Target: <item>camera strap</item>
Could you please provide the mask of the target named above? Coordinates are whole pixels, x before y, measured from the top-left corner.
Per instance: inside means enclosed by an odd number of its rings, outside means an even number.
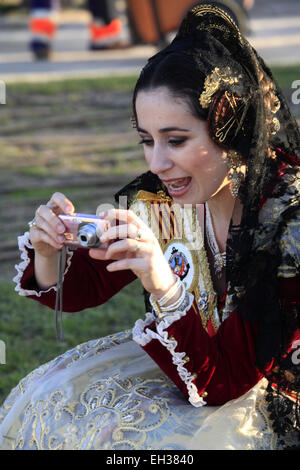
[[[63,338],[62,314],[63,302],[63,250],[59,250],[58,255],[58,278],[56,294],[55,307],[55,320],[56,336],[58,340],[62,340]],[[60,323],[60,329],[59,326],[59,321]]]

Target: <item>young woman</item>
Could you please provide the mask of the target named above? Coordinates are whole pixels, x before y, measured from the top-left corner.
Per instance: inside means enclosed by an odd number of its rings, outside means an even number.
[[[102,304],[134,279],[139,278],[145,291],[146,319],[137,321],[133,330],[83,344],[35,370],[12,391],[0,411],[2,448],[36,449],[278,449],[297,446],[299,434],[299,221],[299,130],[269,70],[223,11],[210,5],[202,4],[189,12],[171,45],[151,58],[141,73],[133,95],[133,120],[140,136],[149,170],[119,192],[115,201],[128,197],[128,209],[114,209],[100,215],[111,222],[110,228],[100,237],[105,248],[67,250],[64,258],[63,311],[70,312]],[[76,211],[72,203],[64,194],[55,193],[47,205],[39,207],[27,233],[19,239],[23,257],[16,278],[18,292],[53,308],[56,302],[58,253],[63,247],[65,229],[57,215]]]

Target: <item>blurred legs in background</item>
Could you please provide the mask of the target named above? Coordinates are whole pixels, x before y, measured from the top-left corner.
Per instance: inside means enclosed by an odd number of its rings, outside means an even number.
[[[93,50],[98,50],[128,47],[133,43],[153,43],[157,44],[166,42],[166,35],[178,27],[186,10],[198,2],[191,0],[143,0],[87,0],[85,5],[91,16],[89,27],[89,42],[88,49]],[[60,0],[31,0],[30,28],[32,36],[31,43],[31,49],[36,58],[41,59],[49,57],[57,28],[57,22],[60,5]],[[243,34],[249,33],[248,11],[255,5],[255,0],[204,0],[209,3],[216,4],[229,13],[239,26]],[[179,11],[176,17],[175,11]],[[172,23],[173,28],[169,29]]]
[[[127,47],[130,43],[126,5],[127,5],[125,0],[113,0],[108,1],[96,0],[88,0],[87,5],[92,17],[92,21],[90,25],[90,49],[93,50],[117,48]]]
[[[89,50],[95,50],[128,47],[130,44],[130,38],[127,15],[127,5],[126,0],[87,0],[86,6],[91,15],[91,21],[89,27]],[[36,59],[45,59],[49,58],[58,25],[60,2],[59,0],[31,0],[31,5],[29,25],[31,35],[30,48]]]
[[[30,46],[32,52],[37,59],[47,59],[50,55],[53,39],[54,39],[57,27],[57,16],[59,5],[56,0],[31,0],[31,7],[29,23],[29,27],[31,35]]]

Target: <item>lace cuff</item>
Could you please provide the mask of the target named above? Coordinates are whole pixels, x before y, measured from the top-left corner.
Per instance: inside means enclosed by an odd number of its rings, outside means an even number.
[[[27,250],[34,250],[29,237],[29,232],[25,232],[22,236],[18,237],[18,242],[19,248],[21,252],[21,257],[22,261],[17,265],[15,267],[18,273],[13,279],[16,284],[15,291],[19,293],[19,295],[24,296],[30,296],[34,295],[39,297],[43,294],[50,292],[52,290],[57,291],[57,286],[52,286],[46,290],[35,290],[23,289],[21,284],[24,273],[27,268],[31,262],[30,258]],[[67,248],[66,255],[67,255],[66,262],[66,270],[65,268],[64,276],[66,275],[70,267],[73,254],[73,252]]]
[[[156,331],[146,327],[148,327],[153,323],[154,319],[152,314],[148,312],[144,321],[140,319],[136,322],[132,332],[133,340],[142,347],[146,347],[151,340],[157,340],[168,350],[172,357],[172,363],[176,366],[179,377],[185,384],[187,388],[190,402],[193,406],[198,407],[205,405],[206,403],[198,393],[197,387],[193,382],[196,377],[185,368],[186,360],[186,352],[176,352],[175,350],[178,345],[178,343],[174,337],[170,336],[168,331],[166,331],[173,323],[185,316],[192,306],[194,298],[192,294],[188,293],[189,299],[189,303],[184,311],[176,311],[164,316],[162,320],[158,323],[156,323]]]

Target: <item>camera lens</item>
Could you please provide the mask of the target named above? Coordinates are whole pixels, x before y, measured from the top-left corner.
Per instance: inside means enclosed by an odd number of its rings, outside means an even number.
[[[95,224],[91,223],[87,223],[79,227],[79,230],[77,235],[77,239],[81,246],[86,247],[93,247],[97,246],[100,242],[96,232],[97,231],[97,227]]]

